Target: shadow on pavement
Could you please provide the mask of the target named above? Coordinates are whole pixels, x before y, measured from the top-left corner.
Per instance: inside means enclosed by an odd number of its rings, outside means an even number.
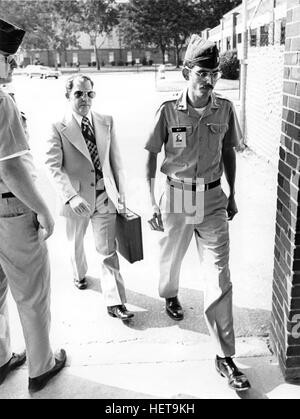
[[[0,399],[85,399],[147,399],[154,399],[158,396],[137,392],[127,389],[108,385],[101,383],[101,373],[94,374],[88,370],[89,378],[88,378],[84,376],[88,373],[81,368],[74,372],[74,368],[70,371],[68,368],[50,381],[44,389],[31,395],[27,389],[27,368],[22,371],[18,370],[10,375],[0,389]],[[94,380],[89,377],[94,376]]]
[[[161,328],[171,326],[177,324],[180,328],[203,334],[208,335],[208,331],[203,314],[204,304],[204,295],[203,291],[185,288],[181,288],[179,296],[182,305],[184,309],[185,317],[183,321],[179,322],[175,322],[166,315],[164,299],[151,297],[128,289],[127,294],[128,303],[144,310],[137,313],[133,321],[127,325],[137,330],[146,330],[150,328]],[[234,311],[235,333],[237,337],[264,336],[268,336],[268,329],[270,318],[270,312],[262,309],[256,309],[242,308],[234,306]],[[88,276],[89,282],[89,289],[101,293],[101,287],[99,279]]]

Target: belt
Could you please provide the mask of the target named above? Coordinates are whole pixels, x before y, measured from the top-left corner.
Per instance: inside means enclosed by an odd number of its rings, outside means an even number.
[[[0,194],[0,195],[2,199],[11,198],[15,198],[15,195],[13,193],[9,192],[5,193]]]
[[[167,177],[168,181],[170,185],[176,188],[189,190],[196,191],[197,183],[185,183],[183,180],[173,179],[168,176]],[[206,191],[214,188],[220,185],[221,184],[221,180],[219,179],[215,181],[210,183],[204,184],[204,189],[202,190]]]

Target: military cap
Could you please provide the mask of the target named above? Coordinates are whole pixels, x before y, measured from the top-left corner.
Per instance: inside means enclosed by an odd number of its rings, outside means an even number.
[[[10,55],[15,54],[19,47],[25,34],[24,30],[6,21],[0,19],[0,51],[1,51]]]
[[[189,66],[198,64],[197,65],[214,70],[218,68],[220,62],[218,49],[215,43],[209,40],[205,40],[198,35],[197,34],[193,34],[189,43],[185,56],[184,60],[184,64]]]

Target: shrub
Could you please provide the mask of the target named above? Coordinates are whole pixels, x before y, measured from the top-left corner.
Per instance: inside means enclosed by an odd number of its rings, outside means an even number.
[[[123,61],[118,61],[117,65],[120,66],[124,66],[125,65]]]
[[[222,77],[226,79],[230,79],[235,80],[239,78],[239,70],[240,66],[239,61],[237,57],[237,51],[235,50],[230,50],[232,51],[227,51],[221,54],[220,55],[220,68],[222,72]]]
[[[153,60],[150,59],[149,62],[149,66],[152,66],[153,64]]]

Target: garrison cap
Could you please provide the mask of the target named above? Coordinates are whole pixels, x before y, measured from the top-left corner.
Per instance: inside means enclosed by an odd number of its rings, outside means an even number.
[[[0,19],[0,49],[1,51],[10,55],[15,54],[19,47],[22,41],[25,34],[24,30],[4,20]]]
[[[215,43],[209,40],[205,40],[198,35],[197,34],[193,34],[189,43],[185,56],[184,60],[184,64],[189,66],[193,65],[197,65],[214,70],[218,68],[220,62],[218,49]]]

